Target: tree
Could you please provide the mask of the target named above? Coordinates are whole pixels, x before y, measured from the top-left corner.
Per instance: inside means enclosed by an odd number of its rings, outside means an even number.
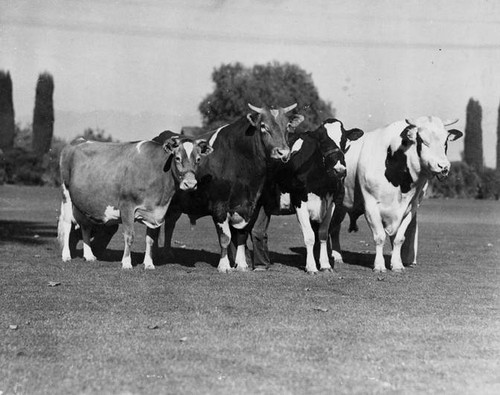
[[[37,82],[34,113],[33,118],[33,138],[32,149],[37,155],[42,156],[50,150],[53,134],[54,117],[53,100],[54,85],[53,78],[48,72],[40,74]]]
[[[480,103],[472,98],[471,98],[468,103],[466,110],[466,121],[464,143],[464,161],[479,172],[483,169],[483,157],[482,134],[482,128],[481,124],[482,120],[482,109]]]
[[[78,137],[82,137],[86,140],[96,141],[103,142],[110,142],[114,141],[112,137],[110,135],[106,136],[104,130],[99,128],[94,129],[90,128],[86,128],[84,131],[83,135],[82,135]]]
[[[10,149],[13,147],[15,134],[15,128],[14,111],[12,91],[12,80],[9,72],[0,71],[0,149]]]
[[[498,111],[497,131],[497,138],[496,157],[496,169],[499,173],[500,171],[500,105]]]
[[[329,104],[321,99],[313,82],[312,76],[296,65],[287,63],[283,64],[275,62],[262,65],[256,65],[251,68],[245,67],[240,63],[222,65],[212,73],[212,79],[216,88],[200,103],[199,107],[205,128],[213,128],[233,121],[249,112],[247,102],[259,107],[266,105],[270,107],[285,107],[294,103],[298,103],[297,111],[304,115],[305,119],[301,126],[306,130],[313,130],[324,120],[335,115],[330,103]]]

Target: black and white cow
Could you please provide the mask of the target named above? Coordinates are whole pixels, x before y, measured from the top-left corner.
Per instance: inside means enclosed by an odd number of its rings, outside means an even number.
[[[130,251],[134,238],[134,220],[147,225],[146,249],[144,264],[146,269],[154,269],[152,251],[156,243],[160,227],[163,223],[167,209],[176,190],[196,190],[197,184],[195,174],[201,160],[213,151],[206,140],[175,136],[167,139],[162,144],[152,141],[146,141],[123,143],[105,143],[89,141],[81,139],[63,149],[60,160],[60,165],[63,196],[58,226],[59,237],[62,245],[62,261],[69,261],[71,257],[69,242],[73,225],[81,226],[83,241],[83,253],[85,260],[93,262],[96,258],[90,246],[91,231],[95,225],[115,226],[119,223],[123,223],[125,246],[122,262],[123,269],[132,269]]]
[[[267,218],[259,217],[264,225],[256,224],[252,232],[252,237],[254,248],[254,257],[267,254],[255,250],[267,248],[267,243],[263,244],[258,241],[267,239],[266,235],[270,215],[285,215],[295,212],[302,231],[307,252],[306,263],[306,271],[312,274],[318,271],[313,251],[316,239],[314,227],[317,231],[320,247],[319,263],[321,271],[331,271],[327,248],[328,230],[336,203],[341,203],[343,196],[343,181],[346,174],[346,166],[344,158],[344,154],[349,148],[350,141],[356,140],[363,135],[363,131],[357,128],[346,130],[341,121],[334,119],[328,119],[317,129],[296,136],[291,149],[291,158],[289,162],[277,166],[271,180],[266,187],[270,189],[271,193],[265,193],[262,202]],[[273,208],[275,197],[274,191],[277,186],[280,196],[279,208]]]
[[[445,129],[457,121],[443,121],[437,117],[424,117],[414,120],[399,121],[387,126],[365,134],[363,138],[354,144],[346,155],[346,161],[349,170],[345,182],[345,197],[342,205],[338,205],[331,228],[333,255],[336,260],[342,261],[339,239],[340,225],[347,211],[352,219],[349,231],[357,230],[356,219],[364,214],[372,232],[376,248],[374,271],[382,272],[386,270],[383,254],[383,245],[389,235],[393,249],[390,263],[392,271],[400,271],[404,269],[404,264],[410,265],[416,263],[418,231],[417,224],[417,210],[422,200],[429,181],[434,175],[441,179],[447,176],[450,169],[450,163],[446,155],[448,143],[462,137],[462,131]]]
[[[290,156],[290,151],[287,141],[289,131],[299,125],[305,117],[301,115],[287,115],[297,104],[284,108],[270,109],[266,107],[260,108],[248,104],[253,111],[231,124],[220,128],[216,131],[204,136],[214,148],[214,153],[203,159],[196,173],[199,183],[196,191],[179,191],[175,196],[167,213],[165,231],[165,247],[168,254],[175,223],[182,213],[187,213],[192,219],[210,215],[213,219],[218,233],[221,253],[218,269],[221,273],[231,271],[227,250],[231,240],[231,228],[244,233],[250,228],[255,220],[256,209],[265,181],[269,164],[276,161],[287,162]],[[237,270],[248,270],[244,246],[237,249],[235,262]]]

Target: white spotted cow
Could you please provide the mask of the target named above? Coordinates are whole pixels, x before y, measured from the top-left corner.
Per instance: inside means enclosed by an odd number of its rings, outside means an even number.
[[[365,134],[363,138],[352,144],[350,151],[346,155],[347,175],[345,181],[345,194],[343,206],[337,207],[330,229],[333,250],[332,254],[336,261],[342,262],[339,239],[340,225],[347,211],[351,220],[349,231],[357,231],[356,220],[363,213],[372,232],[376,248],[376,253],[373,270],[379,272],[386,270],[383,254],[383,246],[388,235],[393,246],[390,264],[392,271],[402,271],[405,265],[416,264],[418,235],[417,220],[417,209],[423,198],[429,180],[434,176],[443,179],[449,174],[450,163],[446,156],[448,143],[462,137],[462,132],[454,129],[449,130],[445,128],[458,121],[443,122],[439,117],[425,116],[412,120],[400,121]]]
[[[178,190],[194,190],[197,186],[195,173],[202,158],[214,151],[204,139],[195,140],[185,136],[176,136],[170,131],[172,137],[165,140],[163,144],[153,141],[146,141],[122,143],[102,143],[80,139],[64,148],[61,154],[60,163],[63,196],[58,227],[58,232],[62,247],[62,261],[69,261],[71,257],[69,242],[72,225],[81,226],[83,242],[83,253],[85,260],[92,261],[96,259],[90,245],[91,232],[95,225],[115,226],[119,223],[123,223],[125,246],[122,261],[122,269],[132,269],[130,251],[134,238],[134,222],[139,221],[147,226],[146,248],[144,263],[146,269],[154,269],[153,260],[153,250],[156,246],[159,231],[174,193]]]

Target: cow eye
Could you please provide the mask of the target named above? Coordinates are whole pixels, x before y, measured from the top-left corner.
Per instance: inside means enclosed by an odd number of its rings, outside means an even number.
[[[177,156],[176,157],[175,159],[177,163],[181,163],[181,157]]]
[[[268,129],[267,125],[263,124],[261,124],[261,132],[270,133],[269,128]]]
[[[199,163],[201,161],[201,157],[198,156],[196,159],[196,163]]]

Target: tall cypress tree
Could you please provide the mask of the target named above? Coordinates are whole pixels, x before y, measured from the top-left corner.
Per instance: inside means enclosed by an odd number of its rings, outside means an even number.
[[[480,102],[471,98],[468,103],[466,110],[466,121],[464,143],[464,161],[480,172],[483,168],[483,156],[482,133],[482,128],[481,124],[482,120],[482,110]]]
[[[497,138],[496,157],[496,170],[499,171],[500,171],[500,105],[498,111],[497,131]]]
[[[12,91],[12,82],[10,74],[11,73],[0,70],[0,149],[9,149],[13,147],[15,132],[15,126],[14,111]]]
[[[52,76],[48,73],[40,74],[37,82],[34,113],[33,120],[33,138],[32,147],[34,152],[41,156],[50,150],[53,133],[54,116],[53,101],[54,84]]]

